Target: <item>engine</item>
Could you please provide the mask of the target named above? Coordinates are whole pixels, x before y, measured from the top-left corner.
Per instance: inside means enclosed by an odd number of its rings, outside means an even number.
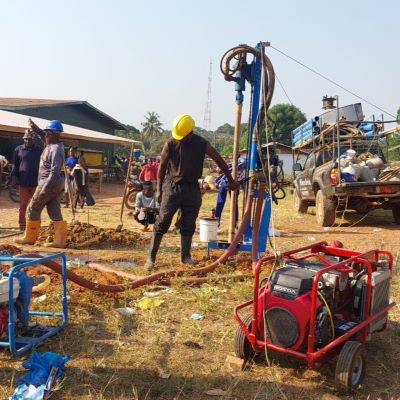
[[[23,271],[19,271],[13,279],[13,303],[14,317],[17,323],[18,328],[23,330],[28,328],[29,316],[29,306],[32,290],[35,280],[27,275]],[[6,339],[8,334],[7,330],[9,318],[9,279],[5,273],[0,280],[0,339]]]
[[[308,335],[310,328],[310,316],[312,304],[312,286],[316,272],[321,269],[326,268],[326,264],[318,261],[286,259],[282,267],[273,272],[270,281],[259,289],[258,306],[259,332],[264,332],[264,336],[274,344],[294,350],[304,350],[307,345]],[[353,264],[351,273],[332,270],[322,275],[318,284],[318,291],[316,301],[315,336],[315,347],[320,348],[336,337],[340,336],[363,319],[364,308],[366,299],[366,272],[361,265]],[[372,275],[372,293],[371,312],[375,313],[389,304],[389,294],[391,274],[385,263],[374,263],[374,271]],[[383,315],[379,320],[370,325],[370,332],[381,329],[386,323],[387,315]],[[335,264],[343,260],[337,257],[327,256]]]

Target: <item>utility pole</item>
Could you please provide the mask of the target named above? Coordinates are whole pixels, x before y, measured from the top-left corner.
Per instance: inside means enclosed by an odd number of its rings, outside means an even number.
[[[212,99],[211,95],[212,79],[212,66],[213,62],[214,61],[210,60],[209,69],[208,84],[207,93],[207,97],[205,107],[203,126],[204,130],[210,131],[211,127],[211,113]]]

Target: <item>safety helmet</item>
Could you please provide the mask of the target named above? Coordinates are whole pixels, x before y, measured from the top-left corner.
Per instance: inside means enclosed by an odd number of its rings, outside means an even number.
[[[63,132],[63,126],[60,121],[56,120],[53,120],[48,122],[44,130],[47,130],[59,132]]]
[[[191,116],[187,114],[182,114],[178,116],[177,116],[174,121],[172,127],[172,135],[175,140],[181,140],[187,136],[188,134],[192,132],[195,126],[195,122]]]

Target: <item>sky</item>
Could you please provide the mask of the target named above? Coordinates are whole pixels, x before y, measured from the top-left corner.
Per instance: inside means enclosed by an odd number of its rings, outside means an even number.
[[[219,68],[220,59],[228,49],[242,43],[254,46],[260,41],[268,41],[277,48],[394,115],[400,105],[399,74],[400,2],[396,0],[337,0],[333,2],[316,1],[220,0],[95,0],[0,0],[2,17],[0,27],[1,38],[0,97],[21,97],[78,100],[85,100],[123,123],[139,127],[147,111],[158,112],[165,129],[169,129],[176,115],[187,113],[192,115],[198,126],[202,127],[206,102],[210,60],[213,60],[211,96],[211,124],[212,130],[227,122],[233,125],[235,105],[234,84],[224,80]],[[276,72],[292,103],[298,107],[310,118],[322,112],[321,108],[323,95],[339,95],[340,106],[361,101],[300,66],[270,47],[267,52]],[[289,103],[288,99],[277,81],[273,103]],[[365,116],[382,115],[381,111],[363,103]],[[250,91],[247,85],[243,118],[246,123]]]

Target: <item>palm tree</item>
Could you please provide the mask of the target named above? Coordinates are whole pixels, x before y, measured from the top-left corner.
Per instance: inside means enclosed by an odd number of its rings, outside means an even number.
[[[142,132],[145,137],[147,138],[151,138],[157,136],[159,136],[162,131],[163,133],[162,124],[159,119],[160,118],[158,114],[154,112],[147,112],[147,115],[145,115],[145,119],[146,121],[142,123],[141,124],[143,128]]]

